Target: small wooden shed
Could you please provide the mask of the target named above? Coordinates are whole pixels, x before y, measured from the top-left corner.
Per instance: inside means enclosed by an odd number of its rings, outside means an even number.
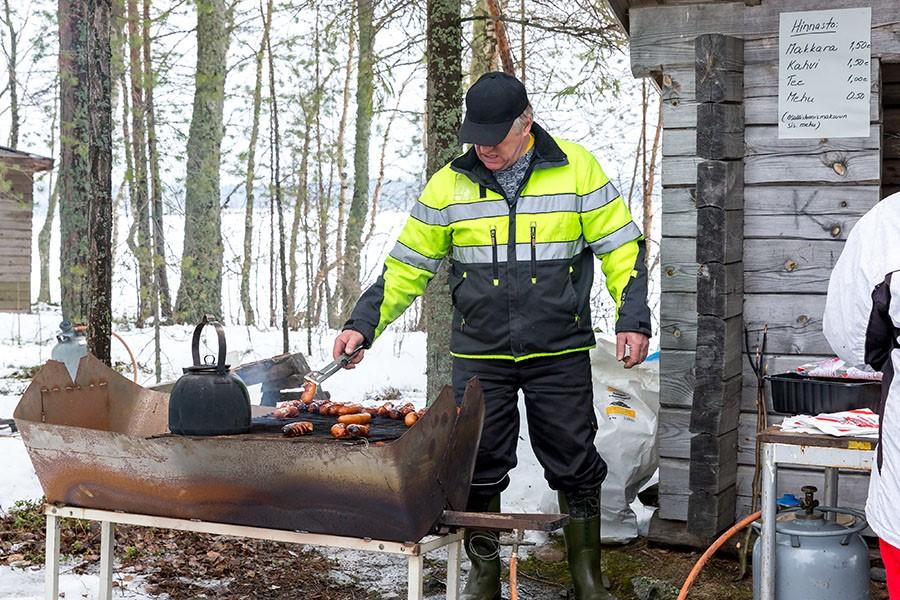
[[[35,173],[52,169],[53,165],[52,159],[0,146],[0,311],[29,312],[31,303],[32,212],[33,206],[33,177]]]
[[[769,325],[764,365],[770,375],[834,354],[822,333],[822,317],[830,272],[854,223],[881,198],[900,190],[900,6],[896,0],[608,0],[611,7],[629,33],[633,76],[655,79],[663,99],[662,170],[661,323],[660,508],[651,526],[651,539],[701,544],[750,512],[755,456],[757,380],[744,353],[744,328],[753,349],[760,343],[762,328]],[[778,59],[786,54],[780,14],[814,10],[793,23],[798,36],[812,27],[829,27],[827,18],[818,22],[818,12],[834,9],[871,10],[871,28],[854,42],[863,50],[857,63],[869,89],[868,118],[856,107],[863,135],[793,138],[779,134],[779,122],[785,122],[786,78]],[[867,490],[866,475],[841,476],[840,504],[853,507],[864,506]],[[799,490],[806,483],[822,486],[822,473],[781,468],[778,492]],[[811,55],[793,68],[817,68]],[[834,82],[846,76],[836,69]]]

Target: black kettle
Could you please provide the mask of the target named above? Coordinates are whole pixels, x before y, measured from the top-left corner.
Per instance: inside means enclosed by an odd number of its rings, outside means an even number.
[[[251,422],[250,398],[246,385],[237,375],[229,372],[229,365],[225,365],[226,347],[223,325],[213,317],[207,314],[194,330],[192,345],[193,366],[182,369],[184,373],[177,381],[170,393],[168,418],[170,431],[174,434],[198,436],[230,435],[249,432]],[[214,364],[201,364],[199,347],[202,330],[207,323],[215,327],[218,339],[218,361]]]

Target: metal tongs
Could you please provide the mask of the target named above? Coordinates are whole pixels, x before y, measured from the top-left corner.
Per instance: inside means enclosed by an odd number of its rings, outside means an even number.
[[[321,369],[307,373],[303,378],[319,387],[326,379],[342,369],[360,352],[365,348],[361,345],[351,353],[347,354],[343,354],[336,360],[330,363]]]

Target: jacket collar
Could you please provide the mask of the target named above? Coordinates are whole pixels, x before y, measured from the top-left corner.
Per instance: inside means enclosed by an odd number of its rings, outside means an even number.
[[[568,165],[567,156],[552,137],[536,122],[532,124],[531,131],[534,136],[533,157],[533,169],[558,167]],[[465,175],[474,182],[487,188],[503,194],[493,174],[480,160],[473,146],[466,152],[452,161],[449,165],[453,171]]]

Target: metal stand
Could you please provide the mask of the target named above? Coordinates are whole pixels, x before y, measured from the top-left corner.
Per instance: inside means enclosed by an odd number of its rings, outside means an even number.
[[[825,479],[824,496],[827,506],[837,506],[839,469],[871,471],[875,444],[874,440],[863,438],[841,438],[819,435],[792,433],[782,433],[779,428],[773,427],[759,434],[758,439],[761,445],[762,473],[761,505],[762,519],[761,533],[760,600],[775,600],[775,531],[777,511],[776,503],[777,493],[777,468],[779,464],[792,464],[825,468]]]
[[[461,531],[432,537],[417,543],[405,543],[296,532],[199,521],[53,505],[45,507],[47,533],[46,551],[45,600],[58,600],[60,528],[59,518],[70,518],[101,522],[101,543],[99,600],[112,600],[112,577],[114,562],[114,525],[120,524],[169,529],[308,545],[367,551],[406,556],[408,564],[408,600],[422,600],[424,596],[424,554],[443,547],[448,547],[447,576],[447,600],[458,600],[460,557],[463,535]]]

